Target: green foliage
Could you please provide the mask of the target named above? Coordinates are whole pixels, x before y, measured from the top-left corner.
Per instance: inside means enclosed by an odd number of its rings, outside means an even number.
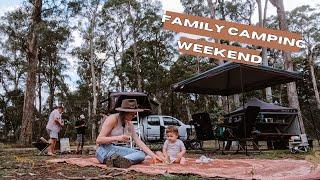
[[[4,117],[3,118],[5,126],[4,127],[4,135],[6,135],[10,134],[11,138],[13,138],[16,140],[19,136],[19,132],[22,121],[22,113],[24,98],[23,91],[19,89],[11,91],[10,91],[5,94],[6,100],[7,101],[3,102],[5,106],[3,109],[3,113]]]

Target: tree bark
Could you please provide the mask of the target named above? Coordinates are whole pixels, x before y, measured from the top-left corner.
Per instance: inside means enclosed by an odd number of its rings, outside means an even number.
[[[39,113],[41,117],[42,109],[42,92],[41,94],[42,89],[41,74],[41,48],[39,48],[38,63],[38,97],[39,103],[38,101],[39,105]]]
[[[138,56],[137,43],[137,34],[136,30],[137,31],[136,23],[137,22],[133,21],[133,49],[134,57],[133,57],[135,65],[136,74],[137,78],[137,90],[140,92],[142,92],[142,82],[141,71],[141,67],[140,60]],[[132,19],[131,11],[130,14],[130,15]]]
[[[91,102],[92,101],[88,100],[88,118],[89,122],[92,122],[92,113]],[[91,137],[92,141],[93,139],[95,143],[95,140]],[[92,133],[91,134],[92,136]]]
[[[123,67],[123,63],[122,61],[123,55],[125,51],[125,40],[123,36],[123,32],[122,31],[120,35],[121,41],[121,48],[120,59],[119,57],[120,61],[120,66]],[[125,81],[122,73],[119,74],[119,78],[121,90],[123,93],[125,89]],[[122,67],[121,69],[123,69]],[[123,31],[123,28],[122,29]]]
[[[211,0],[207,0],[207,3],[210,10],[210,16],[212,19],[216,19],[216,5],[218,2],[217,0],[213,3],[213,1]],[[219,96],[218,95],[218,100],[217,104],[227,112],[226,105],[226,101],[227,101],[225,97]],[[220,40],[218,38],[216,38],[212,40],[214,41],[212,42],[220,43]],[[224,61],[223,60],[219,60],[218,63],[220,65],[224,64]],[[223,16],[222,19],[225,19],[224,15],[226,14],[222,13]],[[224,2],[219,2],[221,3],[222,3]],[[222,9],[223,11],[223,8]]]
[[[38,55],[38,41],[39,31],[41,20],[42,0],[34,0],[33,3],[34,7],[33,8],[31,24],[30,29],[30,34],[28,38],[27,56],[28,64],[27,76],[25,92],[23,110],[23,114],[21,130],[20,136],[19,143],[23,145],[30,145],[32,140],[32,127],[34,116],[34,106],[36,86],[36,78]]]
[[[142,81],[141,72],[140,61],[138,57],[137,43],[137,39],[136,34],[137,33],[133,32],[134,36],[133,34],[133,48],[134,56],[133,58],[135,63],[135,67],[137,79],[137,88],[138,92],[142,92]],[[135,31],[134,29],[133,31]]]
[[[309,62],[310,72],[313,88],[315,95],[316,102],[317,104],[317,108],[320,109],[320,101],[319,92],[317,86],[317,80],[315,76],[314,65],[314,60],[312,52],[310,52],[309,57]]]
[[[53,71],[53,67],[54,69],[52,59],[49,59],[49,64],[50,68],[49,75],[49,80],[48,78],[49,82],[49,108],[51,112],[53,109],[54,101],[55,85],[55,80]]]
[[[264,11],[262,11],[262,5],[261,0],[256,0],[258,6],[259,22],[259,26],[263,28],[266,16],[267,4],[268,0],[265,1],[265,4]],[[263,66],[268,66],[267,52],[267,48],[263,47],[262,48],[262,60]],[[266,93],[266,98],[267,102],[272,102],[272,91],[271,87],[268,87],[265,89]]]
[[[141,69],[141,65],[140,60],[138,56],[137,41],[138,41],[137,28],[138,28],[137,25],[138,14],[137,13],[134,20],[134,18],[131,11],[131,5],[129,1],[128,4],[128,14],[132,22],[132,29],[133,47],[133,57],[134,67],[137,79],[137,91],[142,92],[142,84]]]
[[[94,58],[94,46],[93,42],[94,36],[94,31],[96,24],[96,15],[98,7],[98,2],[92,14],[91,22],[89,30],[89,40],[90,58],[90,63],[91,75],[92,91],[93,95],[92,112],[92,118],[91,116],[92,124],[92,132],[91,130],[92,138],[91,136],[93,142],[94,141],[96,140],[96,127],[97,103],[98,99],[97,88],[97,83],[95,71]]]
[[[298,99],[296,84],[295,82],[292,82],[287,84],[287,91],[289,106],[297,109],[298,110],[299,122],[301,130],[301,133],[305,133],[304,122],[303,124],[302,116]],[[288,29],[286,20],[284,7],[283,0],[270,0],[271,3],[275,6],[277,10],[277,14],[279,19],[280,29],[281,30],[287,31]],[[284,60],[284,65],[285,69],[289,71],[293,71],[293,65],[290,52],[284,51],[282,51],[282,53]]]
[[[189,106],[188,100],[186,99],[184,103],[186,108],[188,120],[188,122],[190,122],[192,118],[191,112]]]
[[[232,97],[234,97],[234,104],[236,109],[240,107],[240,99],[239,94],[236,94]]]

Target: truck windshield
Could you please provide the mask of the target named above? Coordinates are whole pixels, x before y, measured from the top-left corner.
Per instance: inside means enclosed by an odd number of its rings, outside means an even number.
[[[172,125],[176,126],[180,126],[180,123],[176,120],[173,118],[167,117],[163,117],[164,125],[167,126]]]
[[[148,124],[152,126],[160,126],[160,119],[157,117],[148,117]]]

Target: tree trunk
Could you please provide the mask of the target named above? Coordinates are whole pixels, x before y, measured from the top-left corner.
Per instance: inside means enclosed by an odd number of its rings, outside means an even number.
[[[188,120],[188,122],[190,122],[192,118],[191,112],[189,106],[187,98],[184,103],[186,108]]]
[[[120,61],[120,66],[123,67],[123,63],[122,61],[123,55],[125,51],[125,42],[122,31],[121,33],[121,37],[120,35],[121,41],[121,48],[120,59],[119,57]],[[123,93],[125,89],[125,82],[122,72],[121,72],[120,71],[119,78],[121,90]],[[121,71],[124,69],[122,68],[121,68]]]
[[[49,81],[50,81],[49,88],[49,108],[51,112],[53,109],[54,101],[55,85],[55,80],[53,79],[52,68],[51,70],[50,74],[51,73]]]
[[[204,98],[205,104],[205,108],[206,112],[209,112],[210,107],[209,106],[209,100],[207,95],[205,95]]]
[[[134,58],[135,67],[137,79],[137,88],[138,92],[142,92],[142,81],[141,72],[140,61],[138,57],[137,43],[137,39],[136,34],[137,33],[133,32],[134,36],[133,34],[133,49],[134,55],[133,60]],[[133,31],[135,31],[134,29]]]
[[[92,113],[91,102],[92,101],[88,100],[88,121],[91,122],[92,122]],[[91,139],[93,140],[92,136]],[[91,133],[91,135],[92,135],[92,134]],[[94,141],[95,143],[95,140]]]
[[[267,4],[268,0],[266,0],[264,9],[264,13],[262,10],[262,7],[261,0],[256,0],[258,6],[259,22],[259,26],[263,28],[266,16]],[[267,52],[267,48],[263,47],[262,48],[262,60],[263,66],[268,66]],[[272,102],[272,92],[271,87],[268,87],[265,89],[266,93],[266,98],[267,102]]]
[[[42,109],[42,92],[41,94],[42,89],[41,74],[41,50],[39,47],[38,63],[38,97],[39,103],[38,101],[39,105],[39,113],[41,117]]]
[[[298,99],[296,84],[297,83],[293,82],[287,84],[287,91],[289,106],[297,109],[298,110],[299,122],[301,130],[301,133],[305,133],[304,122],[303,124],[302,116]],[[280,29],[281,30],[287,31],[288,29],[286,20],[284,7],[283,0],[270,0],[270,1],[277,9],[277,14],[279,19]],[[282,54],[284,59],[284,63],[285,69],[289,71],[293,71],[293,65],[290,52],[284,51],[282,51]]]
[[[157,111],[158,115],[162,115],[162,103],[160,101],[158,107]]]
[[[55,65],[54,65],[55,63],[53,62],[53,58],[50,58],[48,63],[49,65],[48,80],[49,92],[49,96],[48,98],[49,108],[51,112],[53,109],[54,102],[55,86],[55,78],[54,71]]]
[[[312,52],[311,52],[309,56],[309,61],[310,73],[312,81],[313,88],[315,95],[316,102],[317,104],[317,108],[320,109],[320,101],[319,92],[317,86],[317,81],[315,75],[314,66],[314,62]]]
[[[136,67],[135,67],[137,79],[137,88],[139,92],[142,92],[142,82],[140,62],[138,55],[137,44],[137,37],[135,24],[134,22],[133,31],[133,46],[134,58],[133,56],[134,62]]]
[[[133,57],[133,61],[135,64],[134,66],[136,74],[137,80],[137,90],[140,92],[142,92],[142,85],[141,68],[141,64],[138,55],[137,42],[138,38],[137,31],[137,16],[135,17],[136,19],[133,18],[131,11],[131,5],[129,1],[128,6],[128,13],[132,22],[132,28],[133,46],[133,51],[134,55]]]
[[[207,0],[207,3],[210,10],[210,15],[211,19],[216,19],[216,6],[218,1],[213,2],[212,0]],[[218,95],[218,100],[217,104],[227,112],[226,105],[226,101],[227,101],[225,97],[219,96]],[[220,39],[216,38],[212,40],[214,41],[212,42],[220,43]],[[220,65],[224,64],[224,61],[223,60],[219,60],[218,63]],[[222,19],[225,19],[224,15],[225,16],[224,11],[223,10],[222,13],[223,11],[222,15]],[[223,4],[225,2],[221,1],[223,2],[219,2]],[[222,10],[224,9],[222,8],[221,8]]]
[[[240,107],[240,99],[239,94],[235,94],[234,97],[234,104],[236,109]]]
[[[92,137],[91,137],[93,142],[94,141],[96,140],[96,127],[97,103],[98,94],[97,93],[97,84],[95,71],[94,60],[94,49],[93,45],[94,31],[96,23],[96,13],[98,6],[97,4],[97,6],[93,13],[92,14],[91,22],[89,31],[90,35],[89,33],[90,40],[89,38],[90,57],[90,63],[91,75],[92,91],[93,95],[92,112],[91,121],[92,119],[92,132],[91,130]]]
[[[34,106],[36,86],[36,80],[37,76],[36,75],[37,70],[38,42],[37,44],[38,39],[39,31],[41,20],[42,0],[34,0],[33,5],[34,5],[32,15],[32,20],[30,30],[30,34],[28,38],[27,56],[28,64],[27,76],[25,92],[23,109],[23,113],[21,131],[20,136],[19,143],[25,145],[30,145],[32,140],[32,125],[34,117]]]

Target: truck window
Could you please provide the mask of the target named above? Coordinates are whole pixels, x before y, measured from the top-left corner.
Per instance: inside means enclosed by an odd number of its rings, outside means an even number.
[[[166,117],[163,118],[164,124],[166,126],[172,125],[176,126],[180,126],[180,123],[176,120],[172,118]]]
[[[148,117],[148,121],[147,121],[149,125],[154,126],[160,126],[160,119],[157,117]]]

